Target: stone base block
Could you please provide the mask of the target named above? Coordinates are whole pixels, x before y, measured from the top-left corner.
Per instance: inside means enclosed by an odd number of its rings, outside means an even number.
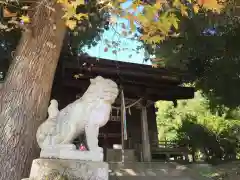
[[[109,162],[121,162],[122,160],[122,150],[118,149],[107,149],[106,152],[106,161]],[[127,162],[134,162],[136,161],[135,154],[135,150],[133,149],[125,149],[124,152],[124,161]]]
[[[63,145],[47,146],[43,148],[45,149],[42,149],[40,154],[40,158],[52,158],[74,160],[93,161],[103,161],[103,152],[99,151],[83,151],[77,150],[75,146],[70,144],[65,144],[67,145]]]
[[[47,180],[45,179],[52,180],[61,179],[61,178],[65,180],[108,180],[108,173],[109,167],[107,163],[103,162],[93,162],[89,161],[73,160],[51,159],[35,159],[32,164],[29,180]]]

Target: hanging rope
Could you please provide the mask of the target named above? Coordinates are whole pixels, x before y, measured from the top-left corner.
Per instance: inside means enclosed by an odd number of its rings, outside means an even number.
[[[123,89],[121,89],[121,96],[120,94],[121,100],[121,106],[119,107],[114,107],[114,106],[111,108],[117,110],[117,117],[118,115],[119,110],[121,113],[121,139],[122,147],[121,149],[122,153],[122,158],[121,158],[123,165],[125,161],[125,159],[124,144],[125,140],[129,139],[127,137],[127,132],[126,115],[126,109],[128,109],[130,114],[130,108],[134,106],[139,103],[142,99],[143,98],[140,98],[131,104],[127,106],[125,105],[125,101]]]
[[[141,98],[138,99],[138,100],[129,105],[124,108],[129,109],[138,103],[143,99]],[[122,107],[118,107],[112,106],[112,109],[120,110],[121,108]]]

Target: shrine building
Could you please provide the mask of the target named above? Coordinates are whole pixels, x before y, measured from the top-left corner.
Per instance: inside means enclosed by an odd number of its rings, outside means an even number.
[[[105,152],[105,160],[109,162],[116,162],[121,161],[121,150],[115,147],[119,146],[124,147],[125,161],[141,161],[148,162],[153,160],[152,155],[153,149],[158,148],[158,130],[157,130],[155,102],[159,100],[172,101],[176,107],[177,105],[177,100],[186,99],[190,99],[194,97],[194,88],[180,86],[188,77],[183,73],[176,70],[169,70],[162,68],[153,68],[148,65],[143,65],[117,61],[93,58],[88,56],[72,57],[72,58],[61,56],[56,73],[52,93],[52,98],[57,99],[59,103],[59,109],[61,109],[78,98],[81,97],[88,87],[90,83],[89,79],[100,75],[100,76],[114,80],[122,91],[124,95],[126,116],[126,131],[124,140],[123,138],[123,130],[121,120],[121,99],[120,94],[113,106],[111,117],[109,121],[104,127],[100,128],[99,139],[99,146],[103,147]],[[125,143],[121,146],[123,141]]]

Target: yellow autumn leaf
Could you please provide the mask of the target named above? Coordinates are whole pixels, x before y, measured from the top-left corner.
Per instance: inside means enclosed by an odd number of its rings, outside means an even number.
[[[66,20],[66,25],[72,30],[76,27],[77,23],[75,20],[68,20],[70,19]]]
[[[80,5],[81,5],[85,4],[85,0],[76,0],[76,2]]]
[[[76,1],[72,1],[71,4],[75,7],[79,6],[80,5],[84,5],[85,4],[84,0],[74,0]]]
[[[119,3],[124,3],[128,0],[118,0]]]
[[[84,18],[88,19],[88,15],[87,14],[79,13],[80,14],[75,14],[74,17],[78,20],[82,20],[80,19]]]
[[[138,4],[137,3],[133,3],[131,7],[134,11],[136,11],[138,6]]]
[[[20,18],[22,22],[23,21],[25,23],[29,23],[30,21],[30,20],[29,16],[24,16],[23,14]]]
[[[178,29],[179,27],[178,21],[180,20],[176,19],[173,19],[172,24],[175,29]]]
[[[163,4],[162,0],[156,0],[155,8],[156,7],[158,9],[160,9],[162,6],[162,2]]]
[[[57,0],[57,3],[66,4],[68,4],[68,0]]]
[[[218,1],[219,0],[199,0],[197,1],[199,5],[201,5],[205,8],[211,10],[215,10],[216,12],[220,12],[223,7],[224,7],[222,3],[221,5]]]
[[[194,3],[193,8],[194,12],[197,14],[198,13],[200,8],[199,9],[199,5],[195,4]]]
[[[181,4],[180,9],[182,16],[188,16],[187,7],[183,5],[182,6]]]

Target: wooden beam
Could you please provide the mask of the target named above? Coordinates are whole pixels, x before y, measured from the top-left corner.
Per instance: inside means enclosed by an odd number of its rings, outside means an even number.
[[[79,56],[81,57],[75,57],[70,60],[64,61],[64,66],[67,68],[74,68],[78,67],[79,68],[82,64],[86,63],[91,65],[92,64],[94,65],[106,67],[106,66],[111,67],[122,69],[129,69],[135,71],[146,71],[148,70],[152,72],[153,73],[159,73],[163,74],[174,75],[178,77],[184,75],[185,77],[186,73],[185,72],[179,71],[179,69],[174,68],[176,69],[157,68],[153,68],[149,65],[138,64],[126,62],[117,61],[105,59],[98,59],[94,57],[87,56],[83,57]]]
[[[137,85],[143,87],[148,87],[163,88],[166,86],[170,85],[173,86],[177,86],[179,83],[170,82],[166,80],[161,81],[159,80],[155,80],[151,78],[143,78],[135,76],[136,77],[131,76],[127,76],[123,75],[119,77],[117,74],[109,75],[105,76],[104,74],[99,74],[95,73],[89,74],[80,74],[79,78],[76,80],[74,77],[74,75],[79,74],[76,72],[71,72],[65,71],[64,73],[64,77],[62,77],[62,81],[74,81],[77,83],[81,83],[78,81],[80,81],[84,80],[89,81],[90,78],[93,78],[97,76],[98,75],[100,75],[106,78],[110,78],[116,82],[120,84],[128,84]]]
[[[178,84],[180,84],[180,80],[179,79],[175,77],[169,76],[162,74],[157,74],[149,73],[144,71],[140,72],[141,71],[125,70],[120,70],[115,68],[101,67],[94,66],[90,68],[86,67],[75,68],[75,71],[78,70],[78,72],[85,71],[83,72],[89,72],[90,75],[91,74],[96,74],[110,76],[115,76],[119,77],[124,76],[128,76],[132,78],[145,79],[150,79],[156,81],[167,82],[171,83],[172,82]],[[66,75],[66,72],[63,73]]]
[[[179,91],[186,92],[186,94],[193,94],[194,92],[194,88],[188,87],[175,86],[167,85],[161,84],[163,85],[150,86],[148,87],[146,83],[145,87],[143,83],[140,83],[132,84],[128,82],[123,82],[122,84],[125,90],[130,90],[132,89],[134,91],[141,91],[141,92],[145,90],[149,93],[155,94],[156,93],[160,94],[165,91],[172,93],[178,93]],[[64,81],[62,81],[63,85],[68,86],[79,88],[85,88],[89,86],[90,84],[89,79],[83,79],[79,80],[73,79],[64,79]]]
[[[125,84],[123,84],[124,88],[125,94],[128,98],[139,98],[143,97],[149,100],[155,101],[160,100],[169,100],[171,101],[177,99],[190,99],[194,97],[194,88],[183,87],[175,86],[163,86],[163,88],[145,88],[139,85],[140,86]],[[69,81],[64,81],[62,85],[64,86],[82,89],[86,90],[86,88],[90,85],[89,81],[83,80],[67,80]]]
[[[174,80],[181,81],[181,79],[190,79],[190,77],[187,73],[175,68],[168,69],[164,68],[153,68],[149,65],[137,64],[125,62],[117,61],[102,59],[97,60],[99,59],[92,57],[72,57],[74,58],[70,59],[69,58],[65,61],[62,60],[62,65],[67,69],[79,69],[85,67],[95,66],[102,67],[108,69],[113,69],[121,71],[128,71],[133,72],[131,71],[138,72],[145,72],[148,74],[152,74],[160,76],[160,75],[164,77]]]

